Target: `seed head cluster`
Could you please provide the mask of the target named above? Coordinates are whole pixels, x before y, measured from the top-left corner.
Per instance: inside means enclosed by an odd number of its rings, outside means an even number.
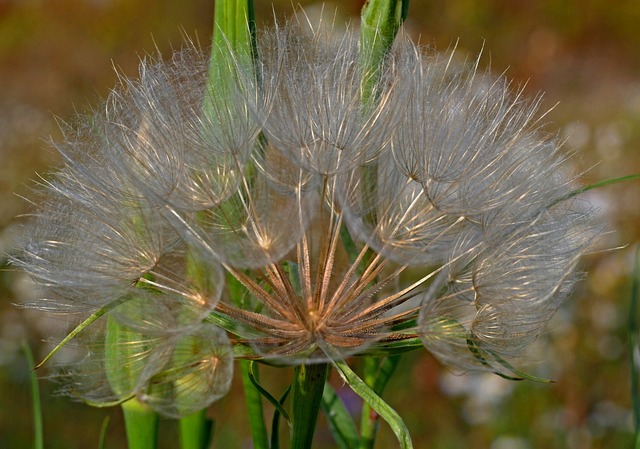
[[[242,357],[282,364],[311,363],[420,343],[451,368],[509,373],[509,360],[520,357],[570,292],[578,276],[575,265],[597,235],[589,208],[570,198],[574,181],[556,141],[541,131],[537,99],[528,100],[506,80],[478,70],[477,64],[422,49],[400,36],[378,71],[367,71],[356,37],[287,24],[261,35],[254,65],[231,56],[223,71],[233,75],[233,82],[211,83],[208,58],[192,47],[177,53],[168,61],[148,59],[142,62],[138,79],[122,78],[103,105],[76,125],[65,127],[63,142],[53,143],[64,159],[64,166],[42,184],[44,194],[21,241],[22,256],[14,261],[48,292],[30,307],[76,317],[79,322],[96,313],[103,314],[76,338],[86,350],[81,358],[59,371],[69,393],[102,405],[135,396],[167,416],[184,416],[208,405],[229,391],[234,357]]]

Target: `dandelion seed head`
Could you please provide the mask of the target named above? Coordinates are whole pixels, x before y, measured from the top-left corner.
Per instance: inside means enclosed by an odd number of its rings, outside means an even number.
[[[286,24],[260,35],[255,71],[234,54],[210,70],[208,59],[190,47],[166,61],[145,58],[135,81],[122,77],[103,107],[76,127],[65,127],[65,141],[56,144],[66,164],[40,187],[47,193],[24,234],[21,257],[13,261],[51,293],[31,306],[42,310],[77,314],[80,319],[102,310],[107,316],[77,341],[86,348],[86,357],[60,371],[67,392],[95,403],[113,403],[134,396],[169,417],[185,416],[208,405],[229,391],[235,354],[279,364],[317,363],[378,350],[419,337],[428,351],[456,370],[509,372],[502,360],[520,358],[577,282],[576,265],[598,234],[589,206],[568,198],[575,182],[556,141],[542,132],[538,117],[541,98],[525,99],[521,88],[478,69],[478,61],[459,62],[449,55],[426,52],[401,35],[380,68],[372,74],[360,68],[364,53],[350,31],[338,36],[325,28],[301,30],[300,24]],[[219,73],[233,74],[231,82]]]

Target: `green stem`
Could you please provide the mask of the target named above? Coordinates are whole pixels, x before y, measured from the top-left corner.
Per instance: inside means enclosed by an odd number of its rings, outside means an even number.
[[[212,430],[212,421],[207,418],[207,408],[186,417],[180,419],[180,437],[181,449],[206,449],[208,446],[210,441]]]
[[[158,415],[135,398],[125,401],[121,406],[123,411],[128,445],[128,449],[155,449],[157,445],[158,435]]]
[[[40,393],[37,376],[35,372],[35,364],[33,354],[27,342],[23,340],[22,345],[22,349],[27,360],[30,371],[30,375],[31,393],[33,409],[34,441],[34,449],[43,449],[44,445],[43,430],[43,424]]]
[[[292,410],[291,417],[293,429],[292,430],[290,447],[297,449],[310,449],[312,446],[313,437],[320,407],[322,402],[322,398],[324,387],[328,374],[328,364],[313,364],[311,365],[300,365],[295,368],[292,392]]]

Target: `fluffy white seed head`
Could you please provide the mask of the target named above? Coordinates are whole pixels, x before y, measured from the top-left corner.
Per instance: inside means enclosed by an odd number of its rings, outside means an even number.
[[[419,336],[426,347],[448,365],[463,370],[509,371],[499,360],[520,357],[569,293],[576,279],[575,265],[599,232],[591,223],[589,209],[566,199],[574,182],[555,141],[541,132],[537,119],[539,99],[528,100],[504,78],[477,71],[477,63],[456,63],[453,57],[427,53],[401,36],[372,82],[363,78],[359,42],[348,33],[343,36],[287,25],[261,35],[255,71],[232,57],[220,71],[233,74],[234,82],[209,83],[207,59],[190,47],[167,62],[144,60],[137,80],[122,79],[105,104],[57,145],[67,164],[43,186],[48,195],[40,205],[22,243],[23,256],[14,262],[52,292],[33,306],[50,311],[88,315],[108,306],[107,324],[95,326],[92,338],[86,338],[87,357],[73,368],[69,392],[101,404],[135,395],[168,416],[183,416],[220,397],[229,388],[233,351],[281,363],[317,363],[337,354],[348,356]],[[117,373],[114,360],[125,368]]]

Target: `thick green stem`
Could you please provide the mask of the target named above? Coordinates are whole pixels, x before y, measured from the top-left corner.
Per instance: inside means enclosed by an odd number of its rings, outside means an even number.
[[[125,401],[121,406],[123,411],[126,431],[128,444],[128,449],[155,449],[157,445],[158,429],[158,415],[135,398]]]
[[[213,422],[207,418],[207,408],[186,417],[180,419],[180,449],[207,449],[211,438]]]
[[[300,365],[295,368],[292,392],[292,404],[291,417],[293,429],[291,435],[291,442],[290,447],[297,449],[310,449],[312,446],[313,437],[319,411],[321,405],[325,382],[328,375],[328,364],[314,364],[312,365]]]

